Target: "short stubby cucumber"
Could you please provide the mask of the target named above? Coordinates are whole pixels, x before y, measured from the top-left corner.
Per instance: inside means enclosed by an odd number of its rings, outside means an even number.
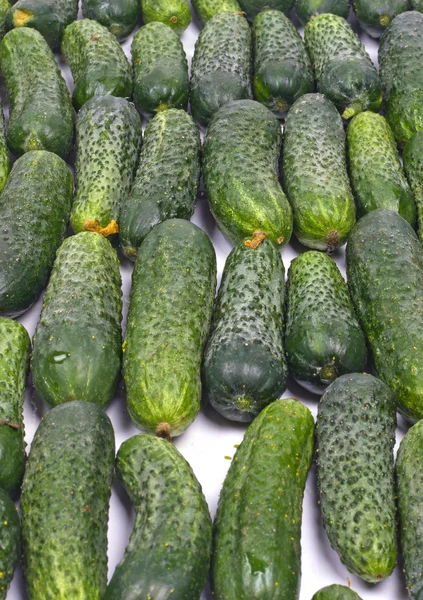
[[[357,593],[347,587],[340,585],[334,584],[321,589],[313,596],[312,600],[361,600]]]
[[[27,310],[37,299],[49,276],[54,260],[56,252],[64,237],[69,217],[73,187],[72,176],[65,162],[55,154],[44,151],[32,151],[24,155],[15,162],[4,189],[0,197],[0,257],[0,316],[18,316]]]
[[[258,230],[264,231],[269,239],[280,246],[288,243],[292,233],[293,221],[292,210],[279,182],[279,161],[282,137],[279,122],[269,110],[259,103],[249,100],[233,101],[222,107],[216,114],[208,128],[203,153],[203,173],[206,192],[212,213],[221,231],[235,244],[254,234]]]
[[[216,257],[211,241],[203,231],[189,221],[178,219],[170,219],[153,228],[140,247],[133,275],[124,351],[124,373],[127,395],[128,410],[135,424],[165,437],[180,435],[195,418],[200,408],[201,390],[200,368],[212,314],[216,282]]]
[[[33,384],[40,398],[51,406],[74,400],[92,402],[104,408],[114,395],[120,374],[121,358],[121,321],[122,315],[121,280],[117,255],[109,241],[99,234],[91,232],[82,232],[66,239],[58,251],[43,303],[41,315],[33,340],[32,366]]]
[[[215,15],[221,12],[241,12],[241,8],[237,0],[192,0],[192,5],[202,25],[204,25]]]
[[[361,27],[371,36],[378,39],[383,33],[386,28],[396,15],[409,10],[409,0],[353,0],[352,5],[355,13],[360,22]]]
[[[33,600],[68,600],[72,599],[99,600],[104,596],[107,580],[107,528],[109,503],[114,465],[114,434],[112,424],[104,411],[91,402],[73,402],[54,408],[42,420],[33,439],[24,480],[21,499],[23,567],[29,597]]]
[[[215,600],[297,600],[299,596],[301,565],[301,544],[302,502],[307,475],[312,461],[314,442],[314,422],[310,411],[296,400],[276,400],[264,409],[249,427],[234,457],[221,492],[215,522],[212,574]]]
[[[350,0],[296,0],[295,7],[296,14],[301,23],[304,25],[311,19],[319,14],[328,13],[334,14],[347,19],[350,11]]]
[[[397,552],[396,517],[393,452],[395,443],[396,413],[396,400],[393,392],[381,381],[368,374],[348,374],[339,378],[330,385],[319,403],[316,427],[317,481],[324,526],[330,542],[350,572],[368,582],[376,583],[390,575],[395,566]]]
[[[406,145],[403,152],[403,164],[414,198],[417,212],[418,228],[418,234],[421,242],[423,243],[423,130],[414,134]]]
[[[283,171],[286,192],[294,213],[294,233],[300,242],[310,248],[331,252],[345,243],[356,219],[356,210],[347,170],[346,151],[346,138],[341,118],[332,102],[321,94],[308,94],[301,97],[290,109],[285,125],[283,155]]]
[[[0,194],[3,190],[10,171],[10,164],[9,155],[6,138],[5,122],[2,103],[0,99]]]
[[[293,7],[296,0],[239,0],[240,5],[242,10],[246,13],[248,20],[252,22],[257,15],[264,10],[271,9],[281,11],[287,15]]]
[[[92,19],[97,21],[108,29],[119,40],[123,40],[130,34],[137,24],[140,16],[140,4],[139,0],[82,0],[82,10],[84,18]]]
[[[68,89],[51,50],[40,33],[32,28],[17,28],[7,33],[0,45],[0,69],[5,82],[10,107],[7,142],[10,149],[14,154],[19,155],[31,150],[45,150],[53,152],[65,159],[72,147],[73,137],[74,113]]]
[[[191,21],[191,17],[188,0],[140,0],[143,22],[147,24],[151,22],[161,22],[170,27],[179,35],[188,27]]]
[[[314,91],[314,81],[312,67],[303,40],[295,27],[286,15],[279,11],[267,10],[258,14],[253,23],[253,43],[254,65],[253,89],[255,99],[274,112],[278,118],[283,118],[294,101],[304,94]]]
[[[174,600],[198,600],[205,584],[210,562],[212,526],[209,510],[199,483],[186,460],[169,441],[146,434],[139,434],[125,441],[121,446],[117,454],[116,470],[122,483],[135,507],[136,515],[133,531],[123,559],[116,568],[103,600],[121,600],[125,598],[168,598]]]
[[[15,568],[19,562],[20,554],[20,523],[17,510],[13,502],[4,490],[0,488],[0,570],[1,574],[0,585],[0,600],[6,600],[8,590],[13,577]]]
[[[133,87],[132,70],[128,60],[115,36],[99,23],[89,18],[72,22],[65,30],[61,48],[64,59],[71,69],[74,81],[73,102],[77,110],[93,96],[103,96],[108,94],[129,99],[132,95]]]
[[[10,11],[11,6],[11,2],[8,1],[10,0],[0,0],[0,43],[3,38],[6,32],[6,20],[9,9]]]
[[[199,131],[190,116],[184,110],[170,109],[157,114],[150,122],[145,131],[144,145],[141,151],[138,169],[130,194],[123,198],[119,220],[121,246],[125,255],[132,260],[136,258],[138,249],[148,232],[159,223],[171,218],[190,219],[194,211],[200,176],[200,157],[201,145]]]
[[[367,353],[364,335],[359,325],[346,284],[335,262],[325,254],[314,251],[309,251],[302,254],[292,261],[288,273],[285,342],[286,355],[291,375],[302,385],[313,392],[321,393],[334,380],[342,374],[364,371],[367,361]]]
[[[222,106],[232,101],[252,97],[251,82],[251,35],[248,23],[242,13],[224,12],[217,14],[208,21],[199,36],[195,45],[194,55],[192,59],[190,101],[193,118],[204,126],[208,125],[211,118],[218,110]]]

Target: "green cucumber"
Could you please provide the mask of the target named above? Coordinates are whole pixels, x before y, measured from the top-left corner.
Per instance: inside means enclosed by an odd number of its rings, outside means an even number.
[[[180,35],[189,25],[191,21],[191,16],[189,6],[187,0],[140,0],[143,22],[147,24],[151,22],[161,22],[172,28],[176,34]]]
[[[6,600],[8,590],[13,577],[15,568],[19,562],[20,554],[20,523],[18,513],[14,504],[7,494],[0,488],[0,570],[1,574],[0,585],[0,600]]]
[[[342,374],[364,371],[367,361],[367,353],[365,339],[358,322],[346,284],[335,262],[326,255],[315,251],[309,251],[302,254],[292,261],[288,272],[285,345],[288,365],[291,375],[302,385],[313,392],[321,393],[334,380]]]
[[[74,113],[68,89],[52,52],[39,32],[30,28],[17,28],[7,33],[0,45],[0,69],[4,78],[10,107],[7,142],[10,149],[14,154],[19,155],[31,150],[47,150],[66,158],[71,148],[73,140]]]
[[[392,20],[399,14],[409,10],[409,0],[353,0],[352,5],[355,13],[360,22],[361,28],[371,36],[378,39]]]
[[[287,15],[294,6],[295,0],[239,0],[240,5],[242,10],[246,13],[248,20],[252,22],[256,18],[257,14],[266,9],[272,9],[276,10],[281,11]]]
[[[396,527],[396,518],[393,453],[395,442],[396,414],[396,402],[394,393],[381,381],[367,374],[349,374],[339,378],[328,387],[319,404],[316,428],[317,481],[324,526],[330,542],[350,572],[368,582],[376,583],[390,575],[395,566],[397,550]]]
[[[115,36],[99,23],[88,18],[72,22],[65,30],[61,48],[63,56],[71,69],[74,81],[73,102],[77,110],[93,96],[103,96],[108,94],[130,99],[133,89],[132,70],[128,60]]]
[[[301,37],[297,30],[288,18],[280,11],[267,10],[258,14],[253,23],[253,40],[254,70],[253,87],[255,99],[274,112],[278,118],[283,118],[292,104],[302,95],[314,91],[314,81],[311,63]]]
[[[301,561],[301,544],[300,546],[303,495],[308,471],[311,465],[313,453],[314,422],[310,411],[296,400],[276,400],[264,409],[249,427],[235,455],[221,491],[215,522],[212,575],[214,584],[214,597],[218,600],[297,600],[299,596]]]
[[[251,84],[251,35],[248,23],[241,13],[224,12],[217,14],[208,21],[198,37],[195,47],[191,70],[190,97],[191,108],[194,119],[204,126],[208,125],[211,118],[218,110],[223,105],[234,100],[252,97]]]
[[[345,243],[356,219],[356,209],[347,171],[346,150],[346,139],[341,118],[332,102],[321,94],[306,94],[294,103],[285,122],[283,157],[283,168],[285,188],[294,213],[294,232],[299,241],[307,247],[330,252]]]
[[[64,237],[68,221],[71,204],[73,184],[71,174],[65,162],[55,154],[43,151],[33,151],[27,153],[15,162],[5,187],[0,197],[0,218],[2,225],[0,229],[0,254],[2,258],[0,265],[0,316],[18,316],[27,310],[37,299],[49,276],[54,260],[56,252]]]
[[[103,407],[113,398],[120,375],[121,357],[121,321],[122,315],[121,280],[117,255],[109,241],[99,234],[92,232],[82,232],[65,240],[58,251],[43,303],[42,311],[33,340],[32,367],[33,383],[39,397],[51,407],[74,400],[88,401]]]
[[[10,165],[9,154],[7,146],[5,126],[5,122],[2,103],[0,99],[0,193],[2,192],[6,183],[10,170]]]
[[[312,600],[362,600],[354,591],[347,587],[340,585],[335,584],[321,589],[313,596]]]
[[[216,282],[216,259],[214,250],[209,238],[202,230],[188,221],[177,219],[170,219],[154,227],[145,239],[139,250],[132,279],[126,338],[124,346],[124,374],[126,386],[128,410],[134,423],[163,436],[176,436],[182,433],[195,418],[200,408],[201,388],[200,371],[203,353],[212,314]]]
[[[200,21],[203,26],[215,15],[221,12],[241,12],[241,8],[237,0],[192,0],[192,5]]]
[[[184,110],[170,109],[157,114],[150,122],[145,131],[144,145],[141,151],[138,169],[130,194],[123,198],[119,221],[121,246],[125,255],[132,260],[136,258],[138,249],[148,232],[159,223],[171,218],[190,219],[194,211],[200,176],[200,155],[201,145],[199,132],[191,117]]]
[[[6,22],[7,14],[11,7],[11,2],[8,1],[10,0],[0,0],[0,43],[3,38],[6,32]]]
[[[78,115],[76,130],[77,138],[76,144],[77,156],[75,172],[76,189],[70,220],[75,233],[85,230],[96,231],[105,235],[115,234],[118,228],[117,224],[120,208],[130,191],[138,160],[139,151],[142,141],[141,120],[134,106],[124,99],[108,95],[101,97],[93,97],[83,106]]]
[[[329,13],[337,15],[346,19],[348,18],[350,10],[350,0],[296,0],[295,5],[296,14],[301,23],[304,25],[311,19],[320,14]]]
[[[222,107],[216,114],[208,128],[203,153],[203,171],[205,188],[212,213],[221,231],[235,244],[254,234],[258,230],[266,232],[269,239],[275,243],[284,245],[288,243],[292,232],[292,210],[279,182],[279,161],[282,135],[279,123],[274,115],[262,105],[254,101],[242,100],[232,102]]]
[[[135,508],[136,518],[131,538],[123,559],[116,569],[103,600],[119,600],[131,598],[168,598],[174,600],[198,600],[205,584],[210,562],[212,527],[209,510],[199,483],[186,460],[169,441],[145,434],[139,434],[125,441],[121,446],[117,454],[116,470]]]
[[[114,465],[114,434],[112,424],[103,410],[89,402],[73,402],[55,408],[43,418],[36,432],[32,443],[23,484],[21,500],[22,525],[23,568],[29,596],[33,600],[101,600],[105,592],[107,580],[107,527],[109,502]]]
[[[423,131],[419,131],[412,136],[406,145],[403,152],[403,164],[414,198],[417,212],[418,230],[418,234],[421,242],[423,243]]]
[[[130,34],[137,24],[140,16],[140,5],[139,0],[82,0],[82,9],[83,17],[97,21],[111,32],[119,40],[123,40]]]
[[[169,27],[159,22],[152,22],[138,30],[133,39],[131,48],[134,73],[134,100],[138,109],[147,116],[151,116],[155,113],[171,108],[187,109],[189,90],[189,82],[187,58],[182,44],[179,38]]]
[[[412,192],[402,169],[394,136],[386,120],[381,115],[367,111],[354,117],[350,122],[348,128],[348,146],[349,168],[351,180],[358,206],[360,216],[378,208],[396,211],[414,227],[416,220],[416,205]]]
[[[379,75],[367,51],[357,35],[351,28],[345,19],[333,14],[320,14],[308,22],[305,29],[305,43],[314,67],[315,76],[319,92],[323,94],[335,104],[345,120],[367,109],[378,112],[382,102],[382,93]]]

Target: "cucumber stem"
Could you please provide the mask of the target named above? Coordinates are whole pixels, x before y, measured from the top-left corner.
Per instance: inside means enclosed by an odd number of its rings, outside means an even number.
[[[347,120],[362,112],[363,108],[361,102],[356,102],[346,108],[342,115],[343,119]]]
[[[158,437],[166,439],[171,443],[172,439],[170,433],[170,427],[168,423],[159,423],[156,428],[155,432]]]
[[[245,246],[252,249],[257,249],[266,238],[267,237],[267,233],[263,231],[259,230],[258,230],[253,233],[252,240],[247,239],[244,243]]]
[[[337,377],[337,371],[334,364],[330,363],[330,364],[326,365],[320,370],[319,375],[320,378],[322,382],[330,382],[334,381]]]
[[[105,227],[102,227],[97,219],[92,219],[84,222],[84,231],[96,232],[106,237],[118,233],[119,229],[117,222],[115,220],[111,220],[109,224]]]
[[[332,230],[330,231],[329,231],[326,238],[327,248],[327,253],[329,254],[333,252],[338,247],[340,243],[339,234],[336,230]]]

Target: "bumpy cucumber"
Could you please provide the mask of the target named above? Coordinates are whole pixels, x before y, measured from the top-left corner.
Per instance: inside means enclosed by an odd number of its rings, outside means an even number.
[[[317,450],[317,481],[324,526],[330,542],[350,572],[369,582],[376,583],[390,575],[395,566],[397,550],[393,453],[395,442],[396,414],[396,400],[393,392],[381,381],[367,374],[349,374],[338,378],[326,391],[319,404],[316,428]]]
[[[148,232],[157,224],[169,218],[179,218],[190,219],[194,211],[200,175],[200,153],[201,145],[199,132],[191,117],[183,110],[170,109],[157,114],[149,123],[145,132],[144,145],[141,152],[139,165],[131,192],[123,198],[119,221],[121,246],[123,251],[130,259],[135,260],[138,249]]]
[[[258,14],[254,21],[253,28],[254,77],[253,82],[254,98],[274,112],[279,118],[283,118],[291,105],[302,95],[313,91],[314,83],[312,68],[304,43],[297,30],[288,18],[280,11],[267,10]]]
[[[221,12],[241,12],[241,8],[237,0],[192,0],[192,5],[202,25],[204,25],[215,15]]]
[[[414,134],[406,145],[403,152],[403,165],[409,181],[416,205],[418,225],[418,232],[420,240],[423,244],[423,157],[423,130]]]
[[[191,16],[189,6],[187,0],[140,0],[143,22],[147,24],[151,22],[161,22],[172,28],[177,34],[181,34],[189,25],[191,21]]]
[[[312,600],[362,600],[353,590],[344,586],[338,585],[331,585],[323,588],[319,591],[313,596]]]
[[[203,169],[205,188],[212,213],[223,233],[235,244],[252,235],[257,229],[266,232],[269,239],[275,243],[284,245],[288,243],[292,232],[292,210],[278,180],[281,142],[281,132],[279,123],[274,115],[262,105],[254,101],[240,100],[225,105],[216,114],[208,128],[203,153]]]
[[[0,43],[3,38],[6,32],[6,20],[7,14],[11,7],[11,2],[8,1],[10,0],[0,0]]]
[[[61,47],[63,56],[71,69],[74,81],[73,101],[77,110],[93,96],[103,96],[108,94],[128,98],[132,96],[133,87],[131,67],[123,50],[113,34],[108,31],[102,24],[90,19],[84,19],[72,22],[65,30]]]
[[[170,219],[154,227],[145,239],[139,250],[133,274],[124,353],[124,373],[126,386],[128,410],[135,424],[153,431],[162,436],[176,436],[183,432],[194,419],[200,409],[201,387],[200,371],[203,353],[212,314],[216,281],[216,259],[213,247],[207,235],[190,221]]]
[[[141,120],[134,106],[124,99],[108,95],[101,97],[93,97],[83,106],[78,115],[76,131],[77,135],[76,190],[70,218],[74,232],[79,232],[84,230],[97,231],[105,235],[115,234],[118,229],[117,223],[121,205],[129,194],[136,168],[142,139]]]
[[[50,152],[34,151],[26,154],[15,162],[5,187],[0,197],[0,257],[0,315],[16,317],[28,309],[38,297],[46,282],[53,264],[56,252],[64,237],[69,216],[73,186],[71,173],[63,160]]]
[[[312,18],[319,14],[328,13],[334,14],[347,19],[350,11],[350,0],[296,0],[295,4],[295,8],[297,16],[300,21],[304,25]]]
[[[186,109],[189,95],[189,82],[187,58],[182,44],[178,37],[169,27],[159,22],[152,22],[138,30],[133,39],[131,48],[134,71],[134,100],[137,107],[145,115],[150,116],[157,112],[172,108]]]
[[[43,303],[43,308],[33,341],[32,366],[33,384],[40,398],[51,406],[74,400],[89,401],[104,407],[113,397],[120,373],[121,357],[121,319],[122,315],[121,280],[117,255],[109,241],[99,234],[90,232],[83,232],[66,239],[58,251]]]
[[[2,103],[0,99],[0,194],[4,188],[8,176],[10,171],[10,163],[9,156],[6,139],[5,123]]]
[[[215,523],[213,563],[214,597],[218,600],[298,600],[301,564],[301,547],[300,543],[303,493],[313,454],[314,423],[310,411],[296,400],[289,399],[284,401],[277,400],[264,409],[249,427],[236,453],[222,488]]]
[[[409,0],[353,0],[352,5],[357,16],[360,22],[361,27],[371,36],[375,38],[379,38],[386,28],[396,15],[409,10]]]
[[[22,524],[23,567],[30,600],[68,600],[72,599],[99,600],[104,596],[107,579],[107,533],[108,511],[114,465],[114,434],[112,424],[103,410],[90,402],[73,402],[55,408],[43,418],[36,432],[32,443],[23,484],[21,500]]]
[[[17,28],[6,34],[0,46],[0,67],[5,83],[10,106],[7,144],[14,154],[19,155],[31,150],[49,150],[65,159],[71,148],[73,137],[74,114],[68,89],[53,54],[41,34],[36,30],[29,28]]]
[[[140,5],[139,0],[82,0],[82,10],[84,18],[92,19],[97,21],[108,29],[119,40],[126,38],[132,31],[138,22],[140,13]]]
[[[330,100],[320,94],[307,94],[299,99],[292,107],[286,120],[284,137],[283,168],[285,188],[294,213],[294,232],[300,242],[310,248],[331,251],[344,244],[355,222],[356,214],[355,204],[348,176],[346,160],[346,140],[342,121],[335,107]]]
[[[253,21],[257,14],[262,11],[266,9],[272,9],[284,12],[287,15],[294,5],[295,0],[239,0],[242,10],[246,13],[247,17],[250,21]]]
[[[208,507],[199,483],[189,465],[175,447],[167,440],[144,434],[140,434],[125,441],[118,451],[116,468],[123,485],[135,507],[136,517],[132,535],[123,559],[116,569],[103,600],[121,600],[125,598],[159,598],[177,600],[198,600],[205,583],[210,561],[212,526]]]
[[[202,125],[208,125],[211,118],[218,110],[223,105],[234,100],[252,97],[251,86],[251,36],[250,29],[246,20],[242,14],[231,12],[224,12],[217,14],[208,21],[200,34],[196,43],[192,63],[191,88],[190,97],[192,116]]]
[[[7,494],[0,488],[0,570],[1,574],[0,585],[0,600],[6,600],[8,590],[13,577],[14,571],[19,561],[20,555],[20,524],[17,510],[14,504]]]

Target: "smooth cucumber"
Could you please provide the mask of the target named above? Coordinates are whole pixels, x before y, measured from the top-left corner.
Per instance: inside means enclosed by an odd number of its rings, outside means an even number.
[[[140,16],[140,4],[139,0],[82,0],[82,10],[84,18],[91,19],[97,21],[108,29],[119,40],[125,39],[130,34],[137,24]]]
[[[293,7],[296,0],[239,0],[242,10],[246,13],[248,20],[252,22],[257,15],[259,13],[264,10],[271,9],[281,11],[287,15]]]
[[[237,0],[192,0],[192,5],[200,21],[203,26],[215,15],[221,12],[241,12],[241,8]]]
[[[410,139],[406,145],[403,152],[403,164],[414,198],[416,206],[418,226],[418,234],[421,242],[423,243],[423,130],[414,134]]]
[[[3,489],[0,489],[0,570],[1,574],[0,587],[0,600],[6,600],[7,595],[10,584],[13,578],[15,568],[19,562],[20,554],[20,523],[17,509],[12,501]]]
[[[321,589],[313,596],[312,600],[361,600],[357,593],[347,587],[340,585],[335,584]]]
[[[399,14],[409,10],[409,0],[353,0],[352,5],[355,13],[360,22],[361,27],[371,36],[378,39],[392,20]]]
[[[182,34],[184,30],[188,27],[191,21],[191,16],[189,6],[187,0],[140,0],[143,22],[147,24],[151,22],[161,22],[172,28],[178,35]]]
[[[347,19],[350,11],[350,0],[296,0],[295,5],[296,14],[301,23],[304,25],[311,19],[319,14],[328,13],[334,14]]]

